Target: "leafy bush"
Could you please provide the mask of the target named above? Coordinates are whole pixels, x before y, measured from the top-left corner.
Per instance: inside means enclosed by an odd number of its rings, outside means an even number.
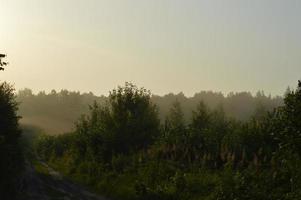
[[[1,199],[12,199],[16,198],[17,192],[17,188],[19,185],[19,178],[21,177],[24,161],[23,163],[23,159],[22,150],[19,143],[19,139],[21,135],[21,131],[18,122],[19,118],[17,114],[18,105],[15,99],[13,87],[6,83],[1,83],[0,86],[0,159],[1,157],[0,166],[0,195]]]
[[[37,149],[40,155],[63,171],[68,171],[67,175],[94,188],[101,193],[114,199],[191,200],[226,200],[230,199],[243,200],[275,200],[282,199],[289,200],[300,199],[301,177],[300,139],[301,135],[300,117],[301,109],[301,82],[297,90],[287,94],[285,101],[285,105],[265,114],[259,112],[253,118],[246,122],[240,122],[226,117],[223,109],[211,110],[201,103],[194,113],[191,123],[187,123],[184,119],[181,105],[177,101],[173,106],[164,123],[159,124],[156,108],[150,101],[150,93],[143,89],[138,89],[130,83],[111,92],[110,99],[104,107],[94,104],[91,108],[90,115],[82,117],[78,123],[74,133],[53,137],[44,137],[40,142]]]

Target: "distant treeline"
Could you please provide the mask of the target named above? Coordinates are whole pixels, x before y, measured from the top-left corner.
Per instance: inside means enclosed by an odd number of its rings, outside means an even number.
[[[19,108],[19,115],[22,116],[21,123],[28,125],[33,125],[43,129],[48,133],[52,134],[56,134],[69,131],[73,128],[74,124],[82,114],[86,114],[89,110],[89,106],[95,101],[99,103],[105,102],[106,97],[103,96],[99,97],[96,96],[91,93],[85,93],[81,94],[78,92],[71,92],[66,90],[62,90],[59,92],[52,90],[50,93],[40,92],[38,94],[34,94],[30,89],[25,89],[18,92],[17,97],[17,101],[20,103]]]
[[[65,90],[61,90],[60,92],[53,90],[49,93],[41,92],[35,94],[29,89],[25,89],[18,92],[17,96],[17,100],[20,104],[19,114],[22,118],[21,122],[24,124],[34,125],[44,129],[47,133],[56,134],[70,131],[74,126],[74,122],[77,121],[82,114],[87,114],[89,110],[89,105],[92,105],[94,101],[100,104],[104,104],[109,97],[103,96],[97,96],[92,93],[83,93]],[[265,95],[263,92],[258,92],[255,96],[248,92],[230,93],[226,96],[219,92],[205,91],[197,93],[192,97],[186,97],[183,93],[175,94],[170,93],[164,96],[152,95],[151,100],[154,104],[158,106],[160,119],[164,120],[173,103],[177,101],[182,106],[184,114],[184,119],[186,123],[190,123],[192,116],[192,111],[196,109],[199,102],[202,101],[210,109],[220,108],[224,110],[226,116],[237,120],[246,121],[252,116],[266,111],[270,111],[283,104],[283,98],[279,96],[273,97]]]

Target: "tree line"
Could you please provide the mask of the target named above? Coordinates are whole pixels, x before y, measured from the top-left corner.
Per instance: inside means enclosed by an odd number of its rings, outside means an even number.
[[[95,101],[99,104],[104,104],[109,98],[105,96],[97,96],[92,93],[82,93],[65,90],[58,91],[52,90],[50,93],[42,92],[35,94],[29,89],[19,90],[17,94],[17,101],[20,102],[18,115],[22,116],[21,122],[24,124],[40,126],[42,128],[49,134],[57,134],[69,131],[73,128],[74,122],[83,114],[89,114],[89,106]],[[250,93],[246,92],[230,93],[226,96],[219,92],[205,91],[197,93],[192,97],[186,97],[183,93],[175,94],[171,93],[163,96],[153,95],[150,98],[151,102],[157,105],[159,114],[159,119],[163,122],[172,106],[173,102],[178,101],[181,105],[186,123],[190,123],[192,116],[192,111],[196,109],[199,102],[203,101],[209,109],[215,109],[218,107],[222,107],[227,117],[230,117],[239,120],[245,121],[255,114],[260,115],[261,112],[266,111],[270,111],[283,104],[283,98],[278,96],[274,97],[265,95],[263,92],[259,92],[254,96]]]
[[[278,199],[291,200],[301,198],[301,142],[301,82],[299,82],[297,89],[286,93],[282,105],[268,111],[260,106],[249,119],[236,119],[228,115],[222,105],[212,108],[203,101],[198,101],[196,108],[190,113],[191,119],[187,121],[181,100],[176,99],[163,120],[159,117],[159,107],[153,102],[153,97],[149,91],[129,83],[112,91],[104,103],[95,103],[90,106],[88,114],[82,116],[77,122],[74,131],[61,135],[53,136],[45,135],[40,138],[36,147],[38,154],[52,166],[74,180],[84,184],[113,199],[142,199],[183,200],[187,199],[222,200],[246,200],[250,199],[274,200]]]

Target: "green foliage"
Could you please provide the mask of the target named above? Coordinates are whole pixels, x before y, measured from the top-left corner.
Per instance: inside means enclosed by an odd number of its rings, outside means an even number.
[[[115,143],[113,148],[116,153],[124,153],[138,150],[147,148],[158,137],[159,127],[159,120],[157,116],[157,110],[155,106],[151,103],[150,98],[150,92],[149,92],[143,88],[139,89],[135,86],[129,83],[126,83],[125,87],[118,87],[118,89],[111,92],[109,98],[110,107],[108,108],[109,113],[107,113],[109,116],[111,121],[106,122],[110,125],[106,127],[112,136]]]
[[[19,185],[19,179],[22,173],[23,159],[21,148],[19,144],[19,140],[21,133],[18,123],[19,118],[17,115],[17,103],[13,91],[15,90],[9,84],[5,83],[1,83],[0,86],[0,159],[1,157],[0,166],[0,195],[1,199],[12,199],[16,198],[17,192],[17,188]]]
[[[75,143],[79,155],[88,159],[98,161],[104,161],[109,164],[114,156],[121,154],[128,154],[140,150],[146,149],[149,145],[153,144],[155,140],[159,135],[159,121],[157,115],[157,109],[150,101],[150,96],[149,92],[142,88],[140,89],[131,84],[127,83],[124,87],[119,87],[117,90],[113,90],[110,94],[109,100],[105,106],[101,106],[95,103],[90,109],[90,115],[82,117],[77,124],[76,133],[77,137]]]
[[[301,156],[301,83],[299,80],[299,84],[297,89],[286,94],[286,99],[285,97],[284,102],[285,106],[282,107],[280,113],[281,111],[281,120],[285,122],[283,125],[284,125],[282,132],[280,132],[279,137],[281,139],[281,143],[282,147],[295,152],[300,156]]]
[[[72,133],[59,136],[45,136],[40,140],[37,150],[41,156],[55,167],[77,181],[88,185],[103,194],[113,199],[191,200],[226,200],[230,199],[243,200],[276,200],[280,199],[292,200],[301,198],[301,160],[300,156],[301,106],[301,83],[296,91],[288,92],[284,100],[285,104],[271,112],[267,112],[259,105],[256,114],[247,121],[239,121],[229,118],[226,114],[222,105],[213,110],[201,102],[193,113],[191,121],[187,121],[182,106],[179,101],[175,101],[169,112],[163,125],[159,129],[159,122],[156,108],[151,102],[151,94],[144,89],[139,89],[130,83],[111,92],[109,99],[105,105],[94,104],[91,108],[89,116],[83,116],[77,123],[76,130]],[[256,96],[262,100],[265,96],[260,93]]]

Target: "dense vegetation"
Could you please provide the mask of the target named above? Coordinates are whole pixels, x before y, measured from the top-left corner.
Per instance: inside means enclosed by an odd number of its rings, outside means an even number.
[[[245,121],[229,118],[221,105],[214,110],[201,101],[191,115],[191,120],[186,121],[182,106],[181,101],[175,101],[169,111],[165,120],[160,123],[158,109],[151,99],[151,94],[143,88],[139,89],[133,85],[129,84],[112,91],[104,104],[95,103],[90,108],[89,114],[84,116],[77,122],[75,130],[67,134],[55,136],[42,136],[37,145],[37,151],[41,157],[54,167],[73,179],[90,186],[99,192],[113,199],[134,199],[153,200],[158,199],[183,200],[187,199],[222,200],[258,200],[286,200],[301,199],[301,106],[301,82],[295,91],[287,92],[283,105],[269,112],[260,106],[253,117]]]
[[[18,123],[19,118],[17,115],[17,105],[13,91],[13,87],[6,83],[1,83],[0,86],[0,158],[1,156],[0,165],[0,194],[1,200],[12,199],[17,198],[20,182],[20,178],[22,173],[23,165],[23,161],[22,150],[20,145],[19,140],[21,133]]]
[[[29,89],[25,89],[18,92],[16,101],[21,102],[19,112],[22,117],[21,121],[23,124],[34,125],[44,129],[49,134],[58,134],[72,130],[74,122],[83,114],[89,114],[89,105],[93,104],[94,101],[101,105],[108,100],[108,97],[102,96],[98,97],[91,93],[82,93],[63,90],[57,93],[54,89],[50,93],[40,92],[36,95]],[[202,101],[211,109],[215,109],[222,106],[227,117],[233,118],[239,120],[246,121],[259,110],[266,109],[267,111],[271,111],[284,103],[281,97],[276,97],[266,96],[263,92],[259,92],[254,96],[247,92],[233,93],[229,93],[226,97],[221,93],[206,91],[197,93],[192,97],[185,97],[183,93],[175,94],[168,94],[164,96],[151,95],[151,101],[158,106],[159,117],[161,121],[164,121],[171,107],[173,102],[178,101],[183,109],[184,117],[186,123],[189,123],[192,117],[192,111],[196,109],[199,102]]]

